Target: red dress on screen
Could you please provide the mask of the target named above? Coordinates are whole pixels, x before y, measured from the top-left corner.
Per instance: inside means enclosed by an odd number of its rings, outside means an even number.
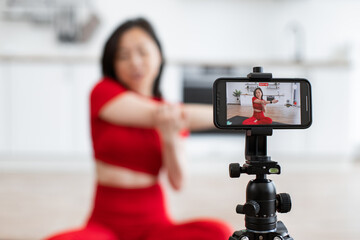
[[[76,229],[58,234],[47,239],[54,240],[76,240],[80,239],[89,240],[184,240],[223,240],[228,239],[232,232],[228,225],[217,220],[205,219],[179,223],[175,223],[168,215],[162,186],[158,183],[150,187],[131,189],[97,185],[91,214],[85,226],[80,229]],[[154,129],[149,129],[115,125],[100,119],[98,115],[101,108],[107,103],[128,90],[111,79],[104,78],[92,89],[90,100],[91,105],[90,109],[92,138],[95,159],[114,165],[157,176],[162,166],[162,148],[158,132]],[[160,101],[157,99],[149,99],[149,101]]]
[[[264,113],[262,109],[262,104],[253,102],[258,99],[255,97],[253,97],[252,100],[253,110],[254,108],[253,116],[243,121],[242,125],[265,125],[270,124],[272,123],[272,119],[268,117],[265,117]],[[260,112],[256,112],[255,109],[262,111]]]

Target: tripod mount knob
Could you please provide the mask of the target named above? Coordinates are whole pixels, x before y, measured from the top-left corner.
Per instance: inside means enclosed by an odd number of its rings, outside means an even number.
[[[276,195],[277,209],[278,212],[281,213],[285,213],[290,212],[292,206],[291,201],[290,195],[286,193],[281,193]]]
[[[229,166],[229,174],[231,178],[239,178],[241,173],[242,172],[241,167],[239,163],[231,163]]]
[[[260,209],[260,205],[255,201],[251,200],[249,201],[243,205],[237,205],[236,210],[236,212],[240,214],[244,214],[250,216],[255,216],[259,213]]]

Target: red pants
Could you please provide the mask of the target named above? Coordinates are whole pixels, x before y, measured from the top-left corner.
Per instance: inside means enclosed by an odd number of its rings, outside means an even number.
[[[268,117],[265,117],[263,112],[254,112],[252,117],[248,118],[249,119],[244,120],[242,124],[245,125],[263,125],[270,124],[272,123],[272,119]]]
[[[126,189],[116,188],[98,185],[97,187],[93,211],[85,228],[64,232],[48,238],[48,240],[148,240],[227,240],[232,234],[230,227],[220,221],[212,220],[201,220],[178,224],[174,224],[168,217],[162,190],[159,184],[147,188],[137,189]]]

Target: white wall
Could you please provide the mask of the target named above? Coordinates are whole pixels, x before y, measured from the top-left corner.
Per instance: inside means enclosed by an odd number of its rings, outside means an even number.
[[[359,19],[358,12],[360,2],[352,0],[336,1],[332,0],[328,1],[323,0],[303,1],[280,0],[276,1],[268,0],[227,0],[223,1],[211,0],[172,0],[138,1],[116,2],[106,0],[94,2],[97,10],[101,15],[104,22],[103,33],[109,32],[120,22],[128,18],[142,15],[151,19],[158,31],[164,44],[167,55],[173,59],[239,59],[252,60],[280,58],[292,60],[294,55],[294,34],[291,30],[294,26],[298,26],[303,38],[301,47],[304,52],[304,57],[309,59],[335,57],[344,57],[359,39],[360,34],[355,30]]]
[[[350,56],[360,39],[360,33],[355,30],[359,21],[358,10],[360,6],[360,2],[353,0],[338,1],[334,0],[242,0],[226,0],[222,1],[212,0],[156,0],[152,1],[140,0],[128,1],[92,0],[94,10],[98,13],[101,19],[101,27],[96,33],[96,37],[86,44],[70,46],[57,44],[53,35],[48,35],[46,27],[35,27],[31,24],[27,24],[27,28],[17,29],[18,23],[0,22],[0,26],[7,34],[0,34],[0,52],[17,53],[55,53],[68,54],[80,53],[84,55],[98,56],[105,40],[113,29],[121,22],[130,17],[144,16],[150,19],[154,25],[162,41],[166,55],[171,61],[180,60],[214,60],[218,61],[253,60],[260,64],[266,59],[282,59],[293,60],[295,53],[295,35],[292,29],[297,28],[300,33],[299,40],[304,59],[335,59],[342,60]]]

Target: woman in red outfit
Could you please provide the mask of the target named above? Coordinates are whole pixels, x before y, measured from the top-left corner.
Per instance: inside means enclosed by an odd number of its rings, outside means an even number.
[[[94,86],[90,98],[92,142],[96,161],[96,171],[97,183],[92,212],[86,225],[82,228],[58,234],[48,239],[55,240],[93,239],[112,240],[118,239],[125,240],[206,240],[223,240],[228,239],[232,232],[228,225],[216,220],[205,219],[181,223],[175,223],[168,217],[163,191],[158,178],[160,171],[165,171],[170,184],[174,189],[178,190],[182,187],[183,179],[182,157],[180,148],[183,137],[181,133],[185,129],[190,130],[195,129],[208,128],[212,126],[212,107],[199,105],[177,105],[165,103],[162,99],[159,87],[161,73],[164,61],[160,44],[150,24],[144,19],[129,20],[116,29],[105,45],[102,60],[103,79]]]
[[[272,123],[272,119],[268,117],[265,117],[264,112],[265,114],[266,108],[266,104],[278,103],[278,100],[274,100],[270,101],[263,100],[263,93],[260,87],[259,87],[254,90],[254,97],[252,98],[253,112],[253,116],[243,121],[242,125],[265,125],[270,124]]]

